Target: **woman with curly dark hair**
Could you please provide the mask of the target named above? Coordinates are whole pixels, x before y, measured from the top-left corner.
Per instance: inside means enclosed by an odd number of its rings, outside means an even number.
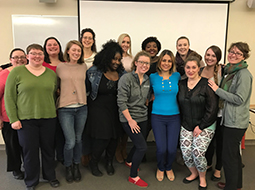
[[[102,49],[95,57],[94,64],[87,72],[86,84],[87,88],[87,92],[89,92],[88,103],[88,118],[86,127],[86,131],[93,139],[93,144],[91,158],[89,165],[91,169],[92,174],[96,176],[102,176],[103,174],[98,167],[98,163],[100,160],[102,154],[105,150],[105,156],[106,162],[105,167],[108,175],[114,175],[114,169],[112,164],[116,149],[117,145],[117,140],[121,126],[118,115],[117,98],[117,85],[119,78],[124,74],[124,68],[121,62],[122,56],[122,49],[119,44],[111,40],[104,44]]]

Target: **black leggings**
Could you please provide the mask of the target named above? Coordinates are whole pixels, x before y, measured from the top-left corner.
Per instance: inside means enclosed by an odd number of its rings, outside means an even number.
[[[134,178],[138,176],[137,171],[145,153],[146,153],[147,147],[146,139],[147,127],[147,121],[143,121],[145,122],[138,122],[138,126],[141,128],[141,132],[139,133],[132,133],[131,129],[127,122],[126,123],[122,123],[123,127],[123,128],[132,141],[134,145],[131,150],[126,160],[128,163],[132,162],[131,170],[130,173],[130,177]]]

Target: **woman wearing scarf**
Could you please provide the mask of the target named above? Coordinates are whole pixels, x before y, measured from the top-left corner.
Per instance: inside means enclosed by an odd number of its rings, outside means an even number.
[[[232,43],[228,51],[228,59],[229,63],[225,66],[224,71],[224,77],[219,87],[211,80],[209,80],[209,85],[215,92],[220,98],[219,105],[220,109],[222,109],[222,120],[221,122],[223,126],[223,145],[222,158],[224,171],[225,175],[226,183],[219,182],[217,186],[225,190],[233,190],[237,189],[240,190],[242,187],[242,164],[240,152],[240,142],[245,132],[249,125],[249,113],[250,99],[252,88],[252,76],[247,68],[248,66],[245,60],[249,57],[249,52],[250,50],[248,44],[243,42],[238,42],[236,43]]]

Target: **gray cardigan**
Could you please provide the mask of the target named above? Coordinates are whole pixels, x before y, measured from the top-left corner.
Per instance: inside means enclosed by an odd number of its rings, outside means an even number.
[[[131,73],[127,73],[123,75],[120,79],[118,83],[118,89],[117,102],[119,107],[119,111],[120,121],[123,122],[127,122],[127,121],[122,112],[123,111],[127,109],[128,109],[129,112],[131,116],[136,122],[140,122],[148,120],[147,119],[147,107],[145,104],[148,97],[149,92],[150,88],[150,83],[149,78],[146,74],[141,85],[140,84],[138,76],[133,70]]]
[[[249,122],[249,112],[250,100],[252,89],[252,82],[253,78],[251,74],[248,69],[245,68],[238,71],[233,78],[231,85],[228,91],[222,90],[224,89],[219,88],[216,90],[216,94],[221,98],[224,99],[224,105],[221,124],[222,124],[227,127],[233,128],[244,129],[248,128]]]

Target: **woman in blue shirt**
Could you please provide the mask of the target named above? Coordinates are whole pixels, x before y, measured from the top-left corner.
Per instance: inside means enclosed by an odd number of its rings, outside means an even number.
[[[175,178],[174,174],[172,170],[172,164],[175,158],[175,157],[180,129],[180,118],[178,105],[176,96],[178,92],[178,83],[180,79],[180,74],[177,72],[175,72],[175,61],[173,53],[169,50],[163,50],[159,57],[159,60],[156,67],[157,72],[150,75],[150,79],[151,85],[153,92],[155,98],[153,102],[152,111],[151,122],[156,142],[157,150],[157,164],[158,168],[157,170],[156,177],[158,181],[162,181],[164,177],[164,172],[166,171],[167,178],[172,182]]]

